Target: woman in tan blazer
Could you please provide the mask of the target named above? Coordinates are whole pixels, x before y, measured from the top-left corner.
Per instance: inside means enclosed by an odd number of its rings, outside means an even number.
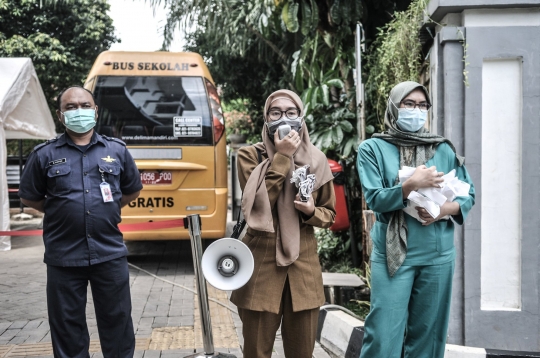
[[[319,307],[324,303],[322,276],[314,233],[314,227],[328,228],[332,225],[335,215],[335,199],[331,172],[325,155],[310,142],[307,128],[303,120],[303,105],[297,94],[287,90],[279,90],[270,95],[265,104],[265,124],[262,135],[263,141],[252,146],[242,147],[238,152],[238,176],[243,192],[242,209],[248,225],[243,241],[252,251],[255,262],[254,274],[245,286],[233,292],[230,300],[237,305],[243,325],[244,347],[244,358],[270,358],[276,333],[280,325],[286,358],[312,358],[317,329]],[[293,170],[308,164],[310,173],[315,175],[314,191],[307,202],[302,202],[297,194],[298,190],[290,181]],[[283,124],[288,124],[294,129],[285,137],[280,140],[276,128]]]

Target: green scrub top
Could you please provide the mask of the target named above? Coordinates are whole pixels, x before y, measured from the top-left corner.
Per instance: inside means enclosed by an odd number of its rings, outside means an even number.
[[[375,262],[386,262],[386,234],[388,225],[392,212],[406,208],[406,202],[403,198],[402,187],[401,183],[395,184],[399,168],[399,152],[398,147],[382,139],[374,138],[365,141],[358,147],[357,167],[365,199],[368,207],[375,212],[376,222],[371,231],[373,247],[370,259]],[[462,225],[474,203],[475,190],[465,166],[459,166],[456,155],[447,143],[437,145],[435,155],[424,165],[428,167],[435,166],[437,170],[446,174],[456,168],[456,175],[460,180],[470,184],[469,197],[458,197],[454,200],[460,204],[460,215],[452,216],[452,220],[440,220],[426,226],[407,214],[405,216],[408,229],[407,240],[407,254],[403,265],[408,266],[437,265],[451,261],[455,258],[454,235],[454,222]]]

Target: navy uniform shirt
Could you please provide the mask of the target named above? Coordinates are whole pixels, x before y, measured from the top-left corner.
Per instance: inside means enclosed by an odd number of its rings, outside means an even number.
[[[84,149],[74,144],[70,137],[64,134],[43,144],[36,146],[28,158],[22,174],[19,192],[21,198],[33,201],[40,201],[44,199],[44,221],[43,236],[45,247],[44,263],[55,266],[89,266],[127,255],[127,249],[123,242],[123,237],[117,225],[121,220],[121,197],[141,190],[142,186],[138,170],[124,143],[118,139],[102,136],[94,132],[89,145]],[[103,178],[111,187],[113,202],[104,202],[100,188]]]

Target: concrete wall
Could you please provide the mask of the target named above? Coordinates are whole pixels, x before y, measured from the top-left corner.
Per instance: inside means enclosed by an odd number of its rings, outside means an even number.
[[[467,167],[475,183],[477,194],[476,205],[464,226],[456,232],[457,259],[449,335],[449,343],[499,349],[540,351],[539,295],[540,283],[539,267],[540,218],[540,1],[474,1],[440,0],[430,2],[428,9],[438,22],[446,26],[438,28],[431,54],[432,93],[435,101],[432,126],[434,131],[451,139],[459,152],[465,154]],[[466,55],[467,86],[464,85],[463,62],[465,47]],[[464,38],[466,46],[459,42]]]

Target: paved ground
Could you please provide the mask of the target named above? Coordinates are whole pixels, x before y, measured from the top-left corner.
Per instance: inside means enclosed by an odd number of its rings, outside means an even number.
[[[189,241],[162,242],[133,242],[127,244],[129,251],[129,262],[175,284],[164,282],[138,270],[130,267],[130,275],[133,309],[132,315],[137,339],[136,357],[155,358],[182,357],[202,351],[202,343],[198,309],[195,295],[187,289],[195,290],[193,268]],[[0,252],[0,358],[15,357],[52,357],[45,294],[46,275],[43,261],[43,246],[41,237],[21,237],[12,239],[12,251]],[[243,357],[241,351],[243,340],[241,334],[241,324],[234,306],[227,300],[227,293],[209,288],[210,306],[216,351],[232,353],[239,358]],[[91,340],[90,352],[92,357],[101,357],[92,297],[89,291],[87,316]],[[284,357],[282,343],[278,332],[273,357]],[[329,357],[323,349],[317,345],[313,356],[318,358]]]

